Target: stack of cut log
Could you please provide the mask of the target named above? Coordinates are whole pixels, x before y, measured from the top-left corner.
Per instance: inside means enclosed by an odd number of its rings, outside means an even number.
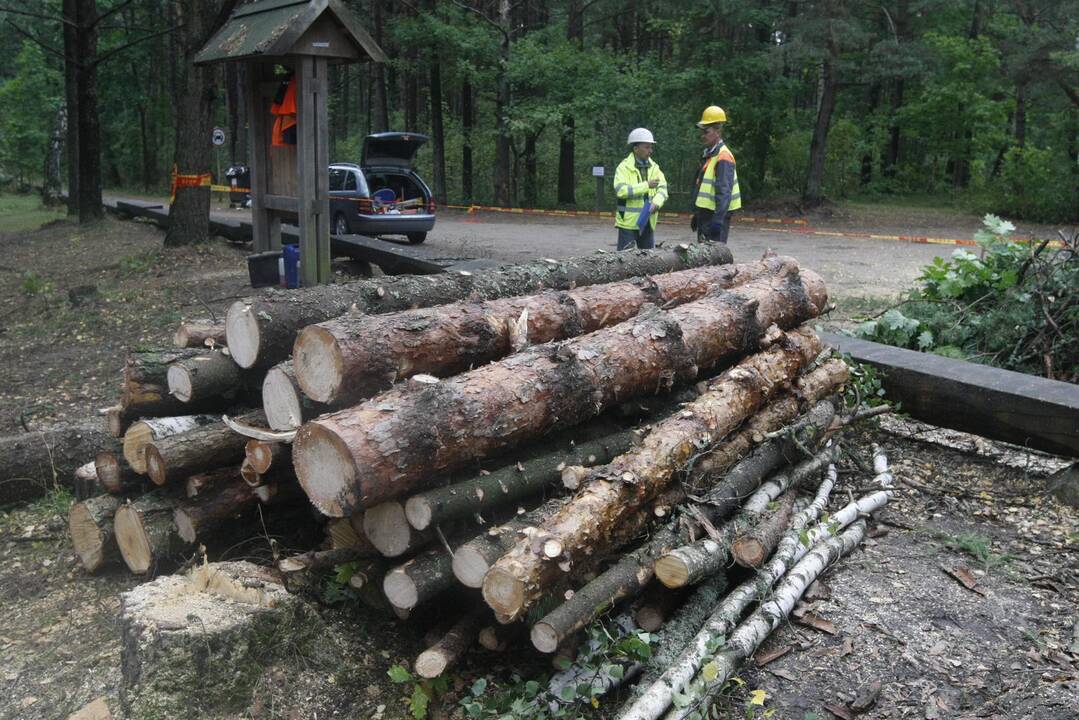
[[[209,346],[130,354],[120,404],[109,415],[110,429],[123,435],[123,453],[101,452],[94,463],[103,494],[77,504],[69,516],[73,542],[84,567],[92,572],[118,557],[135,573],[161,572],[204,547],[211,553],[244,532],[260,535],[256,517],[302,518],[321,524],[322,539],[279,561],[279,571],[292,578],[344,565],[351,571],[350,586],[404,617],[440,596],[457,595],[470,609],[416,662],[417,673],[429,678],[444,672],[477,638],[489,649],[505,648],[528,619],[533,646],[553,653],[604,610],[619,602],[636,603],[641,623],[657,628],[694,584],[737,563],[760,568],[791,528],[813,519],[797,491],[836,457],[830,439],[845,422],[832,400],[848,377],[843,361],[827,357],[817,336],[803,325],[826,306],[824,281],[789,258],[768,255],[758,262],[734,264],[724,247],[701,246],[537,263],[481,273],[380,279],[265,296],[230,308],[222,341],[219,327],[178,334],[178,342]]]

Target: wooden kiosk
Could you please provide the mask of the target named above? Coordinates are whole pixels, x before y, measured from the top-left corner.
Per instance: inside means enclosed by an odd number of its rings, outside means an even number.
[[[329,62],[387,61],[384,53],[340,0],[260,0],[240,6],[195,57],[196,65],[239,60],[246,63],[248,71],[248,113],[250,129],[250,152],[252,223],[255,252],[281,248],[280,222],[297,222],[299,230],[300,276],[303,287],[330,281],[330,226],[328,184],[329,126],[327,112]],[[271,135],[274,119],[270,109],[283,83],[275,74],[279,64],[294,71],[296,107],[295,144],[273,145]]]

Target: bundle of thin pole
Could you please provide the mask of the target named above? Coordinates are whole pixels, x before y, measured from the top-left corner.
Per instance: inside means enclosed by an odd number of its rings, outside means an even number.
[[[131,571],[148,575],[174,568],[202,548],[211,553],[281,517],[293,525],[320,525],[322,541],[291,548],[277,567],[291,581],[347,564],[357,595],[404,617],[445,597],[466,610],[415,663],[421,676],[442,674],[479,638],[489,648],[504,648],[525,635],[543,652],[555,652],[607,607],[629,603],[657,625],[687,596],[683,588],[724,572],[732,558],[759,567],[804,511],[798,487],[835,457],[834,445],[818,452],[843,423],[832,399],[848,378],[844,362],[824,355],[819,339],[803,326],[827,304],[823,280],[791,259],[769,255],[757,262],[733,264],[723,248],[709,246],[554,261],[467,275],[379,279],[240,302],[229,312],[222,346],[219,328],[211,328],[206,346],[130,356],[122,405],[123,453],[101,453],[94,464],[103,493],[75,506],[70,517],[72,538],[83,564],[91,572],[120,557]],[[523,621],[545,596],[567,599],[526,629]]]

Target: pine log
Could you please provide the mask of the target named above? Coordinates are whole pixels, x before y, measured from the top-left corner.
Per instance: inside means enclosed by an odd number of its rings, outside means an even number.
[[[178,360],[170,365],[167,371],[167,383],[170,394],[185,404],[194,402],[207,401],[238,391],[247,378],[245,374],[227,353],[215,350],[204,354]]]
[[[301,427],[294,442],[294,463],[298,476],[314,506],[328,516],[341,516],[407,493],[432,480],[432,471],[450,470],[558,428],[573,426],[630,397],[655,392],[659,387],[695,377],[699,371],[754,347],[772,322],[788,328],[816,314],[827,298],[820,277],[806,271],[804,284],[795,269],[786,275],[761,280],[665,311],[656,310],[616,326],[558,344],[543,345],[435,384],[416,384],[414,379],[357,407],[323,416]]]
[[[147,473],[145,451],[146,446],[157,440],[218,422],[220,417],[212,415],[182,415],[173,417],[149,418],[133,423],[123,435],[123,455],[129,466],[137,473],[143,474]]]
[[[114,452],[102,451],[95,456],[95,470],[98,483],[105,492],[112,494],[119,494],[136,487],[142,483],[139,476],[119,454]]]
[[[226,320],[227,343],[238,364],[243,368],[268,367],[287,358],[292,349],[296,333],[304,327],[340,316],[351,310],[372,314],[445,304],[468,298],[483,300],[532,293],[547,289],[564,289],[706,265],[729,264],[733,258],[726,247],[697,244],[672,249],[596,255],[552,261],[546,260],[471,273],[446,273],[434,275],[386,277],[344,284],[320,286],[299,291],[271,291],[260,298],[235,302],[228,310]]]
[[[262,402],[269,426],[274,430],[287,431],[299,428],[303,422],[329,411],[327,406],[310,400],[303,392],[295,377],[293,362],[291,359],[277,364],[268,370],[262,384]]]
[[[234,470],[233,480],[220,483],[211,490],[177,504],[174,511],[173,520],[181,539],[188,543],[203,542],[221,526],[233,520],[243,517],[247,511],[257,503],[257,498],[251,489]]]
[[[796,492],[788,491],[782,498],[778,507],[762,516],[753,528],[737,537],[731,545],[731,556],[736,563],[743,567],[752,568],[760,567],[775,548],[788,526],[793,512]]]
[[[119,451],[119,442],[105,431],[97,421],[90,421],[83,424],[57,426],[0,437],[0,506],[36,498],[61,487],[71,487],[77,469],[82,467],[100,451]]]
[[[411,609],[454,585],[454,576],[452,570],[452,556],[444,547],[436,546],[425,551],[408,561],[391,569],[383,579],[383,591],[391,605],[399,608]]]
[[[592,470],[582,490],[543,528],[562,543],[566,559],[574,561],[587,555],[601,555],[613,548],[623,520],[669,485],[677,471],[685,467],[701,450],[727,435],[762,406],[786,384],[792,384],[799,370],[814,359],[820,350],[819,339],[807,332],[789,332],[780,344],[751,356],[710,382],[709,390],[675,416],[657,425],[641,444],[609,464]],[[519,543],[489,570],[483,582],[483,598],[499,617],[520,618],[560,575],[558,566],[532,551],[526,543]]]
[[[610,283],[479,302],[467,302],[375,315],[353,312],[303,329],[298,335],[292,353],[297,382],[310,399],[340,407],[353,404],[390,387],[396,381],[419,374],[447,377],[496,360],[518,350],[514,336],[519,323],[525,325],[522,341],[535,345],[588,333],[631,319],[647,304],[671,307],[698,299],[718,288],[729,288],[781,270],[794,260],[770,256],[758,263],[704,267]]]
[[[245,445],[245,455],[255,473],[266,474],[272,467],[276,469],[291,466],[291,455],[282,443],[250,439]]]
[[[113,515],[122,503],[121,499],[112,495],[99,495],[73,505],[69,514],[69,528],[73,547],[83,567],[89,572],[95,572],[113,560],[119,560],[120,556],[113,529]]]
[[[367,509],[363,514],[363,534],[383,556],[393,558],[412,552],[424,546],[434,537],[433,530],[418,531],[409,524],[406,518],[403,504],[397,501],[390,501]]]
[[[193,347],[218,346],[225,344],[225,327],[223,323],[217,323],[207,320],[199,321],[182,321],[173,337],[174,346],[178,348],[189,348]]]
[[[206,349],[193,348],[132,351],[127,354],[122,375],[119,415],[114,419],[110,417],[110,427],[124,427],[141,417],[159,417],[188,414],[207,409],[217,409],[222,402],[216,398],[207,406],[203,403],[192,405],[183,403],[169,394],[167,376],[169,365],[178,360],[197,356],[207,353]]]
[[[594,440],[578,443],[570,447],[561,447],[552,452],[498,468],[465,481],[423,492],[409,498],[405,504],[405,514],[411,526],[421,531],[431,526],[484,513],[493,508],[516,503],[558,482],[566,467],[606,463],[630,447],[637,437],[635,430],[624,430]]]
[[[485,616],[481,608],[475,608],[459,621],[436,643],[418,656],[415,665],[416,674],[423,678],[432,679],[438,677],[458,661],[474,642]]]
[[[493,652],[503,652],[520,637],[525,629],[525,625],[520,623],[505,625],[495,623],[484,626],[479,632],[477,640],[481,647]]]
[[[158,485],[177,482],[193,474],[228,465],[241,463],[247,438],[234,432],[222,422],[218,421],[153,441],[146,446],[145,451],[148,473],[152,481]],[[261,412],[254,412],[239,418],[242,422],[261,424],[265,420]]]
[[[184,497],[191,498],[206,494],[222,484],[235,481],[241,475],[236,467],[223,467],[189,476],[184,482]]]
[[[174,500],[159,489],[121,505],[116,511],[114,517],[114,531],[124,562],[132,572],[139,575],[156,573],[160,566],[167,566],[183,545],[173,523]]]

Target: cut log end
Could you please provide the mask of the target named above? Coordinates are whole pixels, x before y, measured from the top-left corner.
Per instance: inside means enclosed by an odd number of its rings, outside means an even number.
[[[766,549],[762,543],[757,539],[752,537],[744,537],[738,539],[732,544],[731,553],[734,560],[743,567],[752,568],[757,568],[761,566],[766,559]]]
[[[541,652],[548,653],[553,653],[558,649],[559,643],[559,636],[556,630],[549,624],[541,621],[535,624],[531,631],[531,640],[535,648]]]
[[[439,677],[449,665],[449,659],[444,652],[438,649],[430,649],[421,653],[418,657],[415,664],[416,673],[421,677],[428,679],[433,679]]]
[[[129,505],[124,505],[117,509],[114,519],[114,528],[117,541],[120,551],[125,563],[132,572],[138,574],[146,574],[151,568],[153,561],[153,551],[143,521],[142,515],[134,508]]]
[[[421,496],[415,496],[408,499],[405,504],[405,512],[406,518],[412,527],[418,530],[424,530],[430,525],[432,517],[432,510],[427,499]]]
[[[655,570],[656,576],[665,587],[672,588],[677,588],[682,587],[688,582],[689,574],[689,569],[682,559],[675,556],[667,555],[656,561],[655,566]]]
[[[174,397],[182,402],[190,402],[193,395],[193,384],[189,369],[180,364],[174,364],[169,367],[167,373],[167,381],[170,393]]]
[[[357,469],[345,442],[333,432],[316,422],[304,424],[298,432],[293,445],[293,457],[296,474],[304,490],[317,510],[330,517],[344,517],[359,509],[359,500],[350,490],[357,485]]]
[[[409,577],[407,573],[397,568],[387,573],[383,581],[383,590],[386,597],[395,608],[410,609],[416,606],[418,602],[418,591],[415,582]]]
[[[158,450],[151,443],[145,446],[144,454],[145,458],[145,471],[156,485],[164,485],[167,480],[167,470],[165,461]]]
[[[500,622],[508,622],[516,618],[525,604],[525,586],[518,578],[498,567],[492,567],[485,575],[482,585],[482,592],[485,601],[495,612]]]
[[[251,307],[242,301],[237,301],[227,310],[225,331],[227,344],[234,360],[241,368],[253,368],[257,361],[261,335],[258,319]]]
[[[132,424],[123,435],[122,449],[124,458],[128,464],[135,472],[143,474],[147,472],[145,453],[145,448],[147,444],[153,441],[153,434],[152,429],[144,420]]]
[[[121,493],[123,487],[124,471],[119,459],[113,452],[98,452],[95,457],[94,464],[98,482],[105,491],[111,494]]]
[[[314,401],[326,403],[334,401],[340,391],[343,378],[344,359],[335,337],[329,330],[312,324],[300,332],[295,343],[293,353],[293,361],[296,378],[304,393]]]
[[[98,525],[83,502],[73,506],[69,514],[69,527],[73,547],[81,563],[86,570],[92,572],[98,569],[105,561],[105,543],[107,536]]]
[[[479,588],[483,586],[484,578],[490,566],[482,554],[466,544],[457,549],[454,553],[452,563],[452,569],[455,577],[465,586],[471,588]]]
[[[543,555],[551,560],[559,557],[563,554],[563,544],[557,539],[552,538],[546,540],[543,544]]]
[[[124,417],[123,407],[119,405],[115,405],[106,409],[105,414],[105,422],[108,433],[114,437],[121,437],[124,435],[126,423]]]
[[[179,535],[186,543],[194,543],[197,538],[197,531],[193,523],[185,511],[181,508],[177,508],[174,513],[173,519]]]
[[[578,489],[581,483],[587,474],[588,470],[582,466],[567,466],[562,471],[562,483],[567,489],[574,490]]]
[[[650,606],[645,606],[638,611],[635,618],[639,627],[647,632],[656,632],[661,628],[664,622],[665,618],[662,612],[657,608]]]
[[[386,557],[399,557],[414,547],[414,531],[407,521],[402,503],[395,501],[391,501],[366,510],[363,516],[363,530],[365,535],[379,552]]]
[[[303,421],[303,401],[297,386],[285,371],[276,365],[267,371],[262,387],[263,404],[268,424],[272,429],[282,431],[292,430],[300,427]]]

